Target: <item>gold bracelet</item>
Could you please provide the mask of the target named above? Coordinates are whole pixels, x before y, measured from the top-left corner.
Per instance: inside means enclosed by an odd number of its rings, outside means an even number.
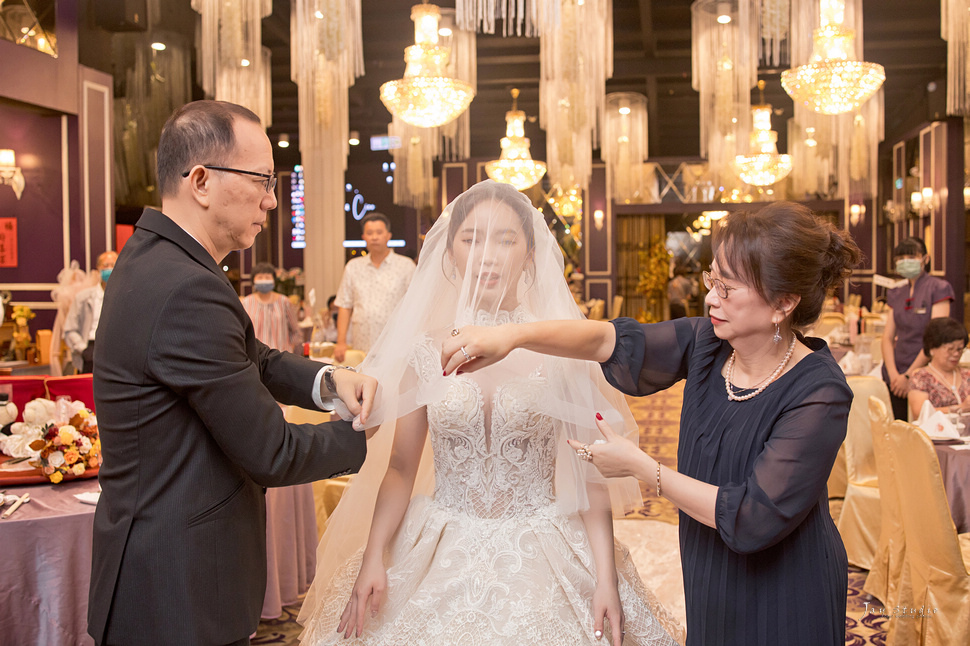
[[[657,468],[657,494],[658,498],[662,497],[661,478],[661,465],[658,461]]]

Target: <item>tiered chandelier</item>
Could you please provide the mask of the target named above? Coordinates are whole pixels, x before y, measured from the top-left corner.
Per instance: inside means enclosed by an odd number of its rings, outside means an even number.
[[[448,76],[445,70],[451,50],[438,44],[439,7],[432,4],[420,4],[412,7],[411,18],[415,24],[415,44],[405,49],[406,70],[403,78],[385,83],[380,88],[381,100],[391,113],[407,123],[421,128],[433,128],[451,122],[466,110],[476,93],[468,83]]]
[[[801,103],[820,113],[831,115],[846,113],[856,109],[870,98],[881,86],[885,79],[885,69],[879,64],[856,60],[854,52],[855,31],[843,27],[845,0],[821,0],[820,6],[821,26],[813,31],[813,50],[811,61],[807,64],[781,72],[781,85],[796,103]]]
[[[510,184],[519,191],[532,187],[546,174],[546,164],[532,159],[530,151],[530,141],[524,135],[525,112],[517,109],[517,98],[520,91],[514,87],[511,91],[513,99],[512,110],[506,113],[507,128],[505,137],[501,139],[501,152],[500,159],[487,162],[485,168],[488,177],[498,182]]]
[[[735,169],[739,177],[747,184],[758,186],[770,186],[785,178],[792,171],[792,161],[790,155],[777,153],[777,132],[772,130],[770,121],[772,106],[764,102],[764,80],[758,80],[758,87],[761,92],[761,104],[752,106],[752,129],[750,137],[750,155],[737,155],[735,162]]]

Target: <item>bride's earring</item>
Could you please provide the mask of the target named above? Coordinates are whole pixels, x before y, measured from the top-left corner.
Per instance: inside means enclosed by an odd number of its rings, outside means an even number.
[[[780,343],[782,340],[782,338],[780,334],[780,326],[777,322],[776,325],[776,329],[774,334],[772,338],[772,341],[776,344]]]
[[[454,280],[458,277],[457,276],[456,266],[453,266],[451,274],[451,279]]]

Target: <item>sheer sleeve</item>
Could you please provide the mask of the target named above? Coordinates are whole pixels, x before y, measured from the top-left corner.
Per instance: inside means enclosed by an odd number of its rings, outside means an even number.
[[[852,394],[845,382],[840,383],[833,378],[816,385],[796,404],[786,409],[777,420],[761,453],[755,460],[752,473],[743,483],[722,485],[717,494],[715,520],[718,532],[727,545],[737,553],[754,553],[778,543],[798,527],[820,499],[839,448],[845,437]]]
[[[688,361],[695,346],[698,322],[705,319],[684,318],[652,324],[641,324],[631,318],[620,318],[612,321],[616,332],[616,342],[612,356],[601,365],[607,381],[614,387],[626,394],[638,396],[648,395],[665,389],[687,376]]]

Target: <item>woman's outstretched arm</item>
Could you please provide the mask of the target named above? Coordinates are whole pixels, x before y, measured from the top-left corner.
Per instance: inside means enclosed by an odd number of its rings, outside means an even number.
[[[513,349],[521,348],[549,355],[600,362],[608,360],[612,354],[616,339],[614,326],[608,322],[583,320],[562,320],[484,327],[467,326],[458,330],[458,334],[448,338],[442,345],[442,365],[445,375],[450,374],[460,367],[461,372],[469,372],[491,365],[508,355]],[[465,352],[471,358],[466,360]]]
[[[377,496],[373,520],[364,553],[360,570],[349,600],[341,617],[337,632],[344,632],[345,639],[352,634],[359,636],[363,630],[367,609],[373,617],[380,608],[386,586],[386,571],[383,558],[390,541],[400,524],[409,504],[427,433],[427,421],[426,408],[421,408],[397,420],[393,446],[388,467]]]

